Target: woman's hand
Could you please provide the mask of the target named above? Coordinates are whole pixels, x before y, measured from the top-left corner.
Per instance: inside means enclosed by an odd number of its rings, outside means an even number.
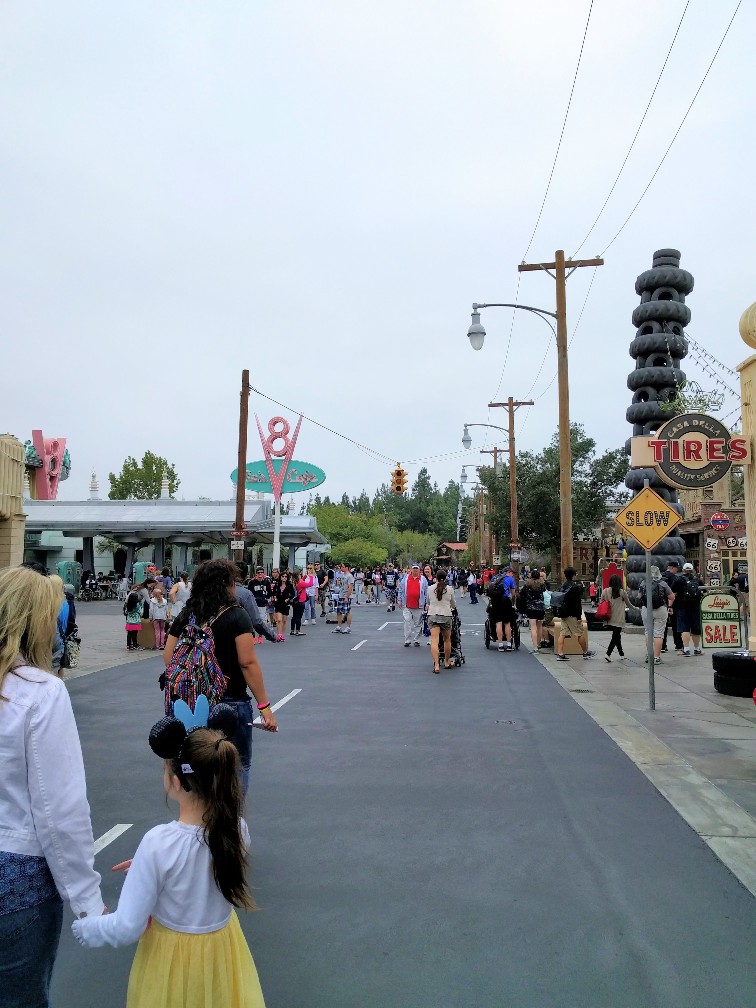
[[[263,721],[263,727],[267,730],[273,732],[277,732],[278,728],[275,716],[271,708],[269,707],[259,713]]]

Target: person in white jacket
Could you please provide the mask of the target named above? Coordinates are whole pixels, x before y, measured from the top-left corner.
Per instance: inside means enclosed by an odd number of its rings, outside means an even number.
[[[59,606],[59,596],[49,578],[30,569],[17,568],[0,571],[0,721],[3,761],[0,781],[0,1002],[4,1008],[48,1005],[50,982],[62,924],[63,901],[68,902],[77,918],[103,914],[99,875],[94,869],[94,845],[81,748],[69,696],[62,680],[51,672],[52,646]]]

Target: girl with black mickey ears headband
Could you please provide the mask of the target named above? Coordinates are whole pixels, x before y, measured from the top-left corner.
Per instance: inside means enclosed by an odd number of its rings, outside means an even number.
[[[124,945],[139,941],[129,980],[126,1008],[264,1008],[264,1001],[255,965],[233,908],[254,909],[245,874],[249,832],[243,819],[239,753],[227,737],[235,732],[236,711],[221,703],[208,714],[207,699],[201,695],[193,713],[183,701],[177,701],[173,711],[182,719],[169,715],[153,727],[149,740],[153,751],[164,759],[163,783],[167,796],[179,804],[179,820],[153,828],[144,836],[131,862],[123,862],[128,871],[116,912],[73,922],[75,936],[83,946]]]

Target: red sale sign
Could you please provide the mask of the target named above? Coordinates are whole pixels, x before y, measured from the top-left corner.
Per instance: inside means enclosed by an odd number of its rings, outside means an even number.
[[[701,601],[702,644],[704,648],[735,649],[742,649],[740,615],[738,599],[734,594],[728,591],[715,591],[705,596]]]

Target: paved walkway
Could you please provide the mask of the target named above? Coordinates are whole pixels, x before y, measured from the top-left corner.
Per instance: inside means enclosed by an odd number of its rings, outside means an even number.
[[[574,657],[569,663],[557,662],[551,651],[539,652],[539,660],[580,706],[599,724],[752,893],[756,896],[756,706],[751,699],[724,696],[714,691],[711,652],[688,659],[669,651],[662,656],[662,664],[655,667],[656,711],[649,711],[645,636],[637,633],[623,633],[623,646],[629,660],[621,662],[614,653],[611,665],[604,661],[609,632],[591,633],[590,647],[598,653],[592,661]]]

